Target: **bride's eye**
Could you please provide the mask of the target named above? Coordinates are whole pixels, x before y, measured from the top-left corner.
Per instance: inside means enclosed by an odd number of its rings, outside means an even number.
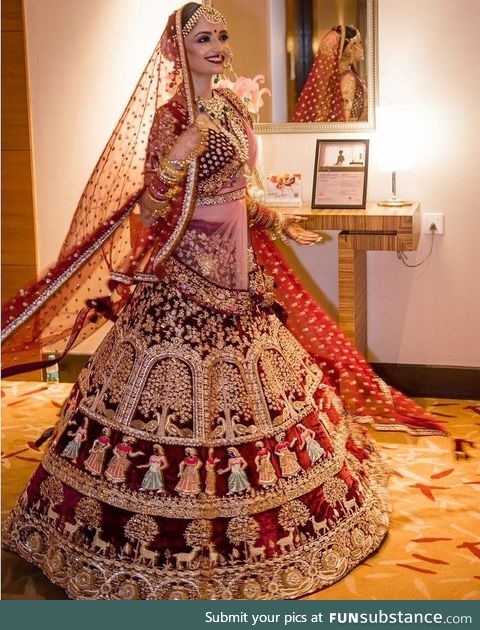
[[[197,43],[206,43],[210,41],[210,40],[209,36],[208,36],[204,35],[206,36],[201,36],[201,37],[197,39]]]

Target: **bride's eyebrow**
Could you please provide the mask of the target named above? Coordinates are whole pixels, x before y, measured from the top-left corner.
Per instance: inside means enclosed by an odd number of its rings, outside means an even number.
[[[213,33],[218,31],[203,31],[196,34],[195,37],[198,37],[204,35],[212,35]],[[219,34],[228,34],[227,30],[223,29],[219,31]]]

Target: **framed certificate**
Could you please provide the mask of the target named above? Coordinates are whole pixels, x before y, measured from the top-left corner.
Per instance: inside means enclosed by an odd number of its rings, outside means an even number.
[[[345,140],[317,140],[313,183],[312,208],[317,209],[363,209],[366,205],[366,197],[368,173],[368,158],[369,140]]]

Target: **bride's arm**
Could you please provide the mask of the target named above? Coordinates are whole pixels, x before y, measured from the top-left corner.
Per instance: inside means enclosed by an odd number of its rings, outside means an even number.
[[[285,240],[289,238],[301,244],[307,245],[316,243],[321,241],[322,237],[311,231],[306,230],[298,224],[304,219],[293,216],[284,216],[273,208],[265,206],[247,195],[247,209],[249,220],[249,225],[267,230],[272,240],[280,239]]]
[[[144,178],[145,189],[139,201],[142,221],[147,228],[152,226],[158,219],[167,217],[170,211],[172,203],[181,192],[183,181],[186,175],[187,161],[201,154],[205,148],[205,134],[203,128],[196,123],[185,130],[181,115],[176,115],[171,111],[171,107],[164,106],[156,112],[150,133],[147,148],[147,155],[145,163]]]

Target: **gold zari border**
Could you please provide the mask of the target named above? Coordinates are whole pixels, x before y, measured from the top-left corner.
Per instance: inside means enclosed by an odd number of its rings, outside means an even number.
[[[196,198],[196,206],[213,205],[224,204],[243,199],[246,197],[246,188],[241,188],[241,189],[222,194],[207,196],[200,196]]]
[[[273,425],[269,428],[263,428],[261,432],[233,438],[218,438],[212,439],[208,438],[192,437],[161,436],[153,435],[142,429],[137,429],[131,426],[116,420],[110,420],[99,412],[93,411],[82,402],[78,408],[79,412],[103,426],[107,427],[120,431],[125,435],[130,435],[139,439],[153,443],[199,447],[224,447],[242,444],[262,439],[273,436],[281,431],[285,431],[294,426],[303,420],[309,415],[314,412],[318,413],[313,406],[308,405],[294,417],[278,425]]]
[[[285,553],[257,561],[251,559],[244,562],[214,567],[207,562],[195,569],[177,568],[172,565],[160,567],[149,567],[126,558],[108,558],[76,544],[61,534],[49,523],[17,506],[4,525],[3,539],[5,547],[38,566],[52,582],[63,588],[71,598],[82,600],[141,599],[155,600],[182,599],[247,599],[268,600],[293,599],[324,588],[339,580],[380,546],[388,528],[388,509],[380,494],[381,479],[372,479],[372,484],[361,508],[335,528],[317,538],[307,538],[304,542]]]

